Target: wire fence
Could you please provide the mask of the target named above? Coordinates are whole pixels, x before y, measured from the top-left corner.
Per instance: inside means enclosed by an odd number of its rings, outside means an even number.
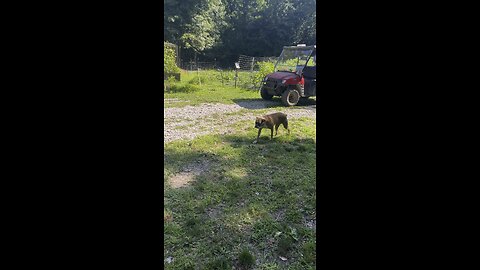
[[[240,55],[238,61],[240,68],[240,70],[245,71],[258,71],[259,67],[258,63],[263,62],[276,62],[277,57],[256,57],[250,56]],[[224,68],[221,68],[216,61],[208,61],[210,62],[204,61],[193,61],[183,62],[182,60],[179,66],[181,69],[190,71],[199,69],[203,70],[221,69],[228,70]],[[232,71],[234,68],[234,63],[232,63]]]
[[[197,69],[204,70],[218,69],[217,64],[216,62],[198,62],[190,61],[188,62],[181,62],[180,67],[181,68],[188,71],[199,70]]]
[[[240,55],[239,58],[238,62],[240,67],[240,70],[251,71],[258,71],[259,67],[258,63],[263,62],[276,62],[277,58],[278,57],[257,57],[242,55]]]
[[[206,74],[211,74],[211,79],[215,79],[221,81],[223,85],[229,85],[241,87],[247,89],[258,90],[261,82],[257,74],[259,70],[259,62],[276,62],[277,57],[257,57],[242,55],[240,55],[237,62],[239,63],[239,69],[236,71],[232,62],[232,68],[220,68],[216,61],[204,62],[206,61],[197,61],[181,62],[180,67],[189,73],[193,72],[199,77]],[[201,72],[199,71],[210,71],[208,72]]]

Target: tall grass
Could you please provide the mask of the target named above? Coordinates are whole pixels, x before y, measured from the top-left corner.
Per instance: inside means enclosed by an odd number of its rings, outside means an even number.
[[[170,81],[168,82],[171,86],[171,92],[188,92],[195,91],[195,88],[187,85],[198,85],[221,86],[232,86],[249,90],[258,90],[264,77],[273,71],[274,63],[270,62],[260,62],[255,65],[260,70],[256,71],[240,71],[236,72],[235,70],[212,70],[190,71],[182,71],[181,82],[176,82]]]
[[[239,72],[239,79],[236,88],[234,78],[236,72],[232,71],[204,70],[206,71],[181,71],[181,81],[177,82],[172,79],[165,82],[166,86],[164,92],[164,98],[171,99],[178,99],[182,101],[180,102],[165,104],[168,107],[175,107],[205,103],[217,103],[230,104],[234,103],[236,99],[254,99],[261,98],[256,88],[249,88],[246,82],[250,75],[245,72]]]

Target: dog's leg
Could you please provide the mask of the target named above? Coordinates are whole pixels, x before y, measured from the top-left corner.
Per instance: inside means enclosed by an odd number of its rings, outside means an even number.
[[[272,126],[271,131],[271,141],[273,138],[273,131],[274,131]]]
[[[278,133],[278,129],[280,125],[281,124],[276,124],[275,127],[275,135],[276,137]]]
[[[283,122],[283,125],[286,130],[287,128],[287,133],[290,134],[290,129],[288,127],[288,120],[285,120],[285,122]]]
[[[262,128],[259,128],[258,134],[256,140],[252,143],[256,144],[257,143],[261,133]]]

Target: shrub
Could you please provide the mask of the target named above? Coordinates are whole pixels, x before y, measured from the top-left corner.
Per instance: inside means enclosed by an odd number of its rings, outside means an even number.
[[[266,75],[270,74],[270,73],[274,72],[274,69],[275,63],[271,62],[258,62],[259,70],[255,75],[254,79],[256,83],[260,83]]]
[[[193,78],[188,81],[188,84],[193,85],[199,85],[201,82],[201,84],[205,84],[206,80],[204,76],[197,76]]]
[[[176,57],[174,49],[169,46],[168,45],[168,44],[164,42],[164,73],[178,73],[180,69],[177,67],[176,62]]]

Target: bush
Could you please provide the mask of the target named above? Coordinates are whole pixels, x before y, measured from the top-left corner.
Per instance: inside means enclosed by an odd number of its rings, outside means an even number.
[[[164,73],[177,73],[181,70],[177,67],[176,62],[176,57],[174,49],[169,46],[168,45],[168,44],[164,42]]]
[[[258,62],[259,70],[255,75],[254,79],[256,83],[260,83],[264,78],[267,75],[275,71],[274,70],[275,63],[271,62]]]
[[[199,85],[201,82],[201,84],[205,84],[206,80],[204,76],[197,76],[188,81],[188,84],[193,85]]]

